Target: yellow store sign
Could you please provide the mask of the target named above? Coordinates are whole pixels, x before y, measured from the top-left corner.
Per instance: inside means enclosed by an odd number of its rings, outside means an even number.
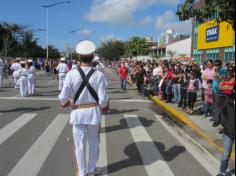
[[[202,50],[214,48],[229,47],[234,45],[234,36],[235,34],[233,28],[227,22],[223,22],[218,24],[215,20],[211,21],[210,21],[199,26],[198,31],[198,50]]]

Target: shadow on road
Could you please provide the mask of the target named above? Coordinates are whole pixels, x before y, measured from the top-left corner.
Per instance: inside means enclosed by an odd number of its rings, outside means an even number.
[[[17,108],[10,110],[6,110],[0,111],[0,113],[4,113],[17,112],[31,112],[40,111],[52,108],[48,106],[44,106],[46,107],[34,108],[29,108],[31,107],[27,108]]]
[[[107,113],[105,114],[108,115],[122,114],[128,113],[135,112],[139,110],[140,109],[127,109],[129,110],[122,109],[116,110],[118,109],[109,109],[111,110]]]
[[[174,159],[182,153],[183,153],[187,150],[184,147],[180,146],[173,146],[172,148],[168,149],[167,150],[165,146],[163,143],[157,142],[152,143],[150,142],[140,142],[136,143],[133,143],[129,145],[124,149],[124,152],[128,157],[129,158],[124,160],[108,165],[108,172],[109,174],[117,172],[120,170],[134,166],[144,166],[149,165],[157,161],[162,159],[163,158],[158,158],[158,156],[159,155],[150,153],[151,148],[150,145],[154,144],[158,149],[163,157],[164,161],[168,162],[173,160]],[[146,154],[151,155],[146,159],[145,164],[141,157],[139,153],[138,148],[141,148],[146,151]],[[102,174],[105,175],[105,174],[106,173]]]
[[[118,125],[111,126],[104,128],[101,129],[101,133],[105,133],[106,131],[106,133],[122,130],[131,128],[135,128],[136,126],[129,127],[127,123],[126,119],[121,119],[120,122],[120,124]],[[152,126],[152,125],[155,121],[147,119],[148,118],[142,117],[138,117],[138,118],[141,122],[144,127],[146,128]],[[136,118],[132,117],[131,118],[127,118],[129,121],[136,120]]]

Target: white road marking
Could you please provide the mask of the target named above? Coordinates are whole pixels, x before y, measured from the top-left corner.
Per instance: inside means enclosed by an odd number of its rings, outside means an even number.
[[[178,140],[189,152],[211,175],[217,175],[217,174],[219,171],[220,166],[220,162],[211,154],[208,151],[189,135],[185,132],[182,129],[168,126],[164,120],[163,121],[162,116],[156,115],[155,116],[156,118],[174,138]]]
[[[62,132],[68,121],[68,115],[61,115],[59,114],[48,127],[43,133],[31,147],[25,154],[17,164],[11,171],[8,175],[9,176],[37,176],[40,170],[47,158],[53,147],[60,136]]]
[[[1,129],[0,130],[0,144],[1,144],[6,140],[20,129],[35,117],[38,114],[22,114],[22,115],[12,122],[7,125]]]
[[[100,134],[100,141],[101,139],[100,148],[100,156],[98,161],[97,166],[104,169],[103,172],[105,174],[107,174],[103,176],[108,176],[108,172],[107,167],[108,163],[107,158],[107,147],[106,138],[106,134],[105,130],[104,131],[104,133]],[[106,126],[105,123],[105,115],[104,117],[103,115],[102,120],[101,128],[104,128],[105,129]]]
[[[34,97],[0,97],[0,100],[23,100],[38,101],[59,101],[59,99],[57,98],[50,98]],[[122,100],[110,100],[110,102],[123,102],[132,103],[130,102],[137,103],[152,103],[152,101],[148,100],[132,99],[124,99]]]
[[[163,157],[153,142],[152,138],[150,136],[147,132],[145,128],[144,128],[137,115],[126,115],[124,116],[126,120],[128,125],[131,129],[130,129],[133,139],[134,140],[136,144],[143,161],[146,170],[148,174],[148,176],[155,176],[158,174],[156,173],[161,173],[161,176],[174,176],[174,175],[167,163],[163,158]]]

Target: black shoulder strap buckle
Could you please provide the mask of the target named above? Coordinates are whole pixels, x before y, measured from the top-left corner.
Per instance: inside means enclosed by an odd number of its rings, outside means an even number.
[[[91,77],[94,73],[96,71],[95,69],[91,69],[87,75],[87,77],[81,68],[79,67],[78,66],[78,70],[83,80],[83,82],[77,92],[74,99],[74,103],[76,102],[81,95],[81,94],[86,87],[87,87],[90,93],[96,101],[98,104],[99,102],[99,98],[96,91],[94,89],[90,84],[89,81]]]

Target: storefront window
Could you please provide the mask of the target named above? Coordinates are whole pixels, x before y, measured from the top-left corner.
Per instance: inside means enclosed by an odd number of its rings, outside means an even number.
[[[194,55],[193,53],[194,59],[194,61],[198,64],[202,64],[203,62],[203,52],[202,51],[194,50]]]
[[[235,59],[235,46],[234,47],[226,48],[225,49],[225,59],[224,57],[225,62],[228,62],[236,60]]]
[[[219,59],[219,49],[210,49],[208,50],[207,51],[207,60],[211,59],[214,60]]]

